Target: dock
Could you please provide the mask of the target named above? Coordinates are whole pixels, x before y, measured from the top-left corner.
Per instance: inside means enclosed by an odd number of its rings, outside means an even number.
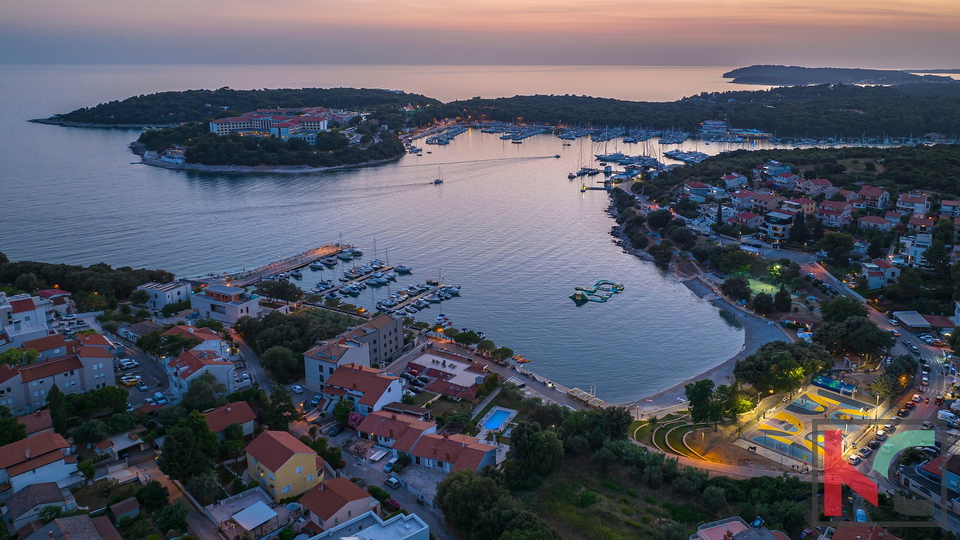
[[[269,264],[245,273],[226,277],[223,281],[233,286],[244,287],[254,284],[277,275],[308,266],[310,264],[323,258],[339,254],[342,250],[352,248],[349,244],[334,243],[318,247],[296,255]]]

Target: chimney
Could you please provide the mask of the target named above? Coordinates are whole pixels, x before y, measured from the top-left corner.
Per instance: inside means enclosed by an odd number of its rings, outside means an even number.
[[[325,483],[320,483],[318,487],[319,491],[322,491],[326,489]]]
[[[194,327],[190,326],[188,328],[189,333],[194,333]]]
[[[232,409],[230,405],[228,405],[226,409],[227,412],[231,412]]]
[[[396,414],[392,414],[391,417],[394,420],[398,419],[397,418]]]
[[[357,385],[356,382],[353,382],[352,385],[352,389],[356,390],[357,389]]]
[[[446,434],[443,434],[442,438],[445,439],[449,439],[449,434],[445,433]]]
[[[31,453],[29,448],[24,449],[25,459],[30,459],[31,455],[30,455]]]
[[[388,434],[389,438],[394,438],[394,436],[392,428],[390,429]]]

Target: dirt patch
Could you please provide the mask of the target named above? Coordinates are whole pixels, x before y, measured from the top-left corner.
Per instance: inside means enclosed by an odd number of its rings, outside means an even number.
[[[688,437],[688,442],[694,450],[702,453],[709,461],[739,466],[751,467],[767,470],[790,471],[791,469],[739,446],[733,444],[737,437],[737,427],[733,426],[720,426],[719,431],[715,432],[710,428],[702,431],[704,436]]]

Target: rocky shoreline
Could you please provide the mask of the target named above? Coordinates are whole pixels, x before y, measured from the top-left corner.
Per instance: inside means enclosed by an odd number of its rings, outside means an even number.
[[[181,124],[108,124],[90,123],[69,121],[54,117],[49,118],[33,119],[27,120],[32,123],[68,127],[93,128],[103,129],[107,128],[126,129],[159,128],[177,127]]]

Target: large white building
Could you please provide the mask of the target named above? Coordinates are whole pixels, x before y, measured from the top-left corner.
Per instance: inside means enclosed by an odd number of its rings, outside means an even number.
[[[383,366],[395,360],[403,350],[404,342],[403,319],[383,314],[354,328],[347,330],[335,338],[322,342],[304,353],[306,386],[314,390],[323,388],[326,381],[339,367],[350,364],[366,366],[378,365]]]
[[[8,297],[5,293],[0,292],[0,352],[10,348],[21,346],[23,342],[44,337],[50,334],[50,325],[54,320],[54,306],[50,300],[37,296],[32,296],[28,294],[21,294]]]
[[[260,317],[261,311],[258,295],[248,294],[244,288],[238,287],[231,287],[226,285],[214,284],[206,287],[199,292],[190,296],[192,309],[202,317],[219,321],[228,324],[234,324],[242,316]]]
[[[211,373],[219,383],[225,384],[227,394],[233,393],[235,389],[235,367],[232,362],[225,360],[214,353],[204,351],[188,350],[169,362],[166,367],[170,383],[170,392],[175,400],[181,400],[192,382],[205,373]]]
[[[912,236],[905,236],[901,238],[901,250],[900,254],[904,263],[911,267],[926,266],[926,262],[924,258],[924,254],[931,245],[933,239],[931,234],[926,233]]]
[[[72,485],[80,481],[81,477],[77,470],[77,459],[70,454],[70,444],[59,434],[44,433],[0,447],[0,483],[9,483],[14,493],[30,485],[47,482],[54,482],[61,488]]]
[[[146,290],[150,295],[150,299],[147,303],[148,307],[157,310],[163,309],[166,305],[188,300],[191,293],[190,284],[177,282],[163,283],[150,282],[137,287],[138,290]]]
[[[0,405],[6,406],[15,415],[27,414],[45,406],[50,389],[55,385],[65,394],[80,393],[116,385],[113,356],[107,349],[97,346],[71,345],[67,355],[42,361],[24,366],[0,365]]]

